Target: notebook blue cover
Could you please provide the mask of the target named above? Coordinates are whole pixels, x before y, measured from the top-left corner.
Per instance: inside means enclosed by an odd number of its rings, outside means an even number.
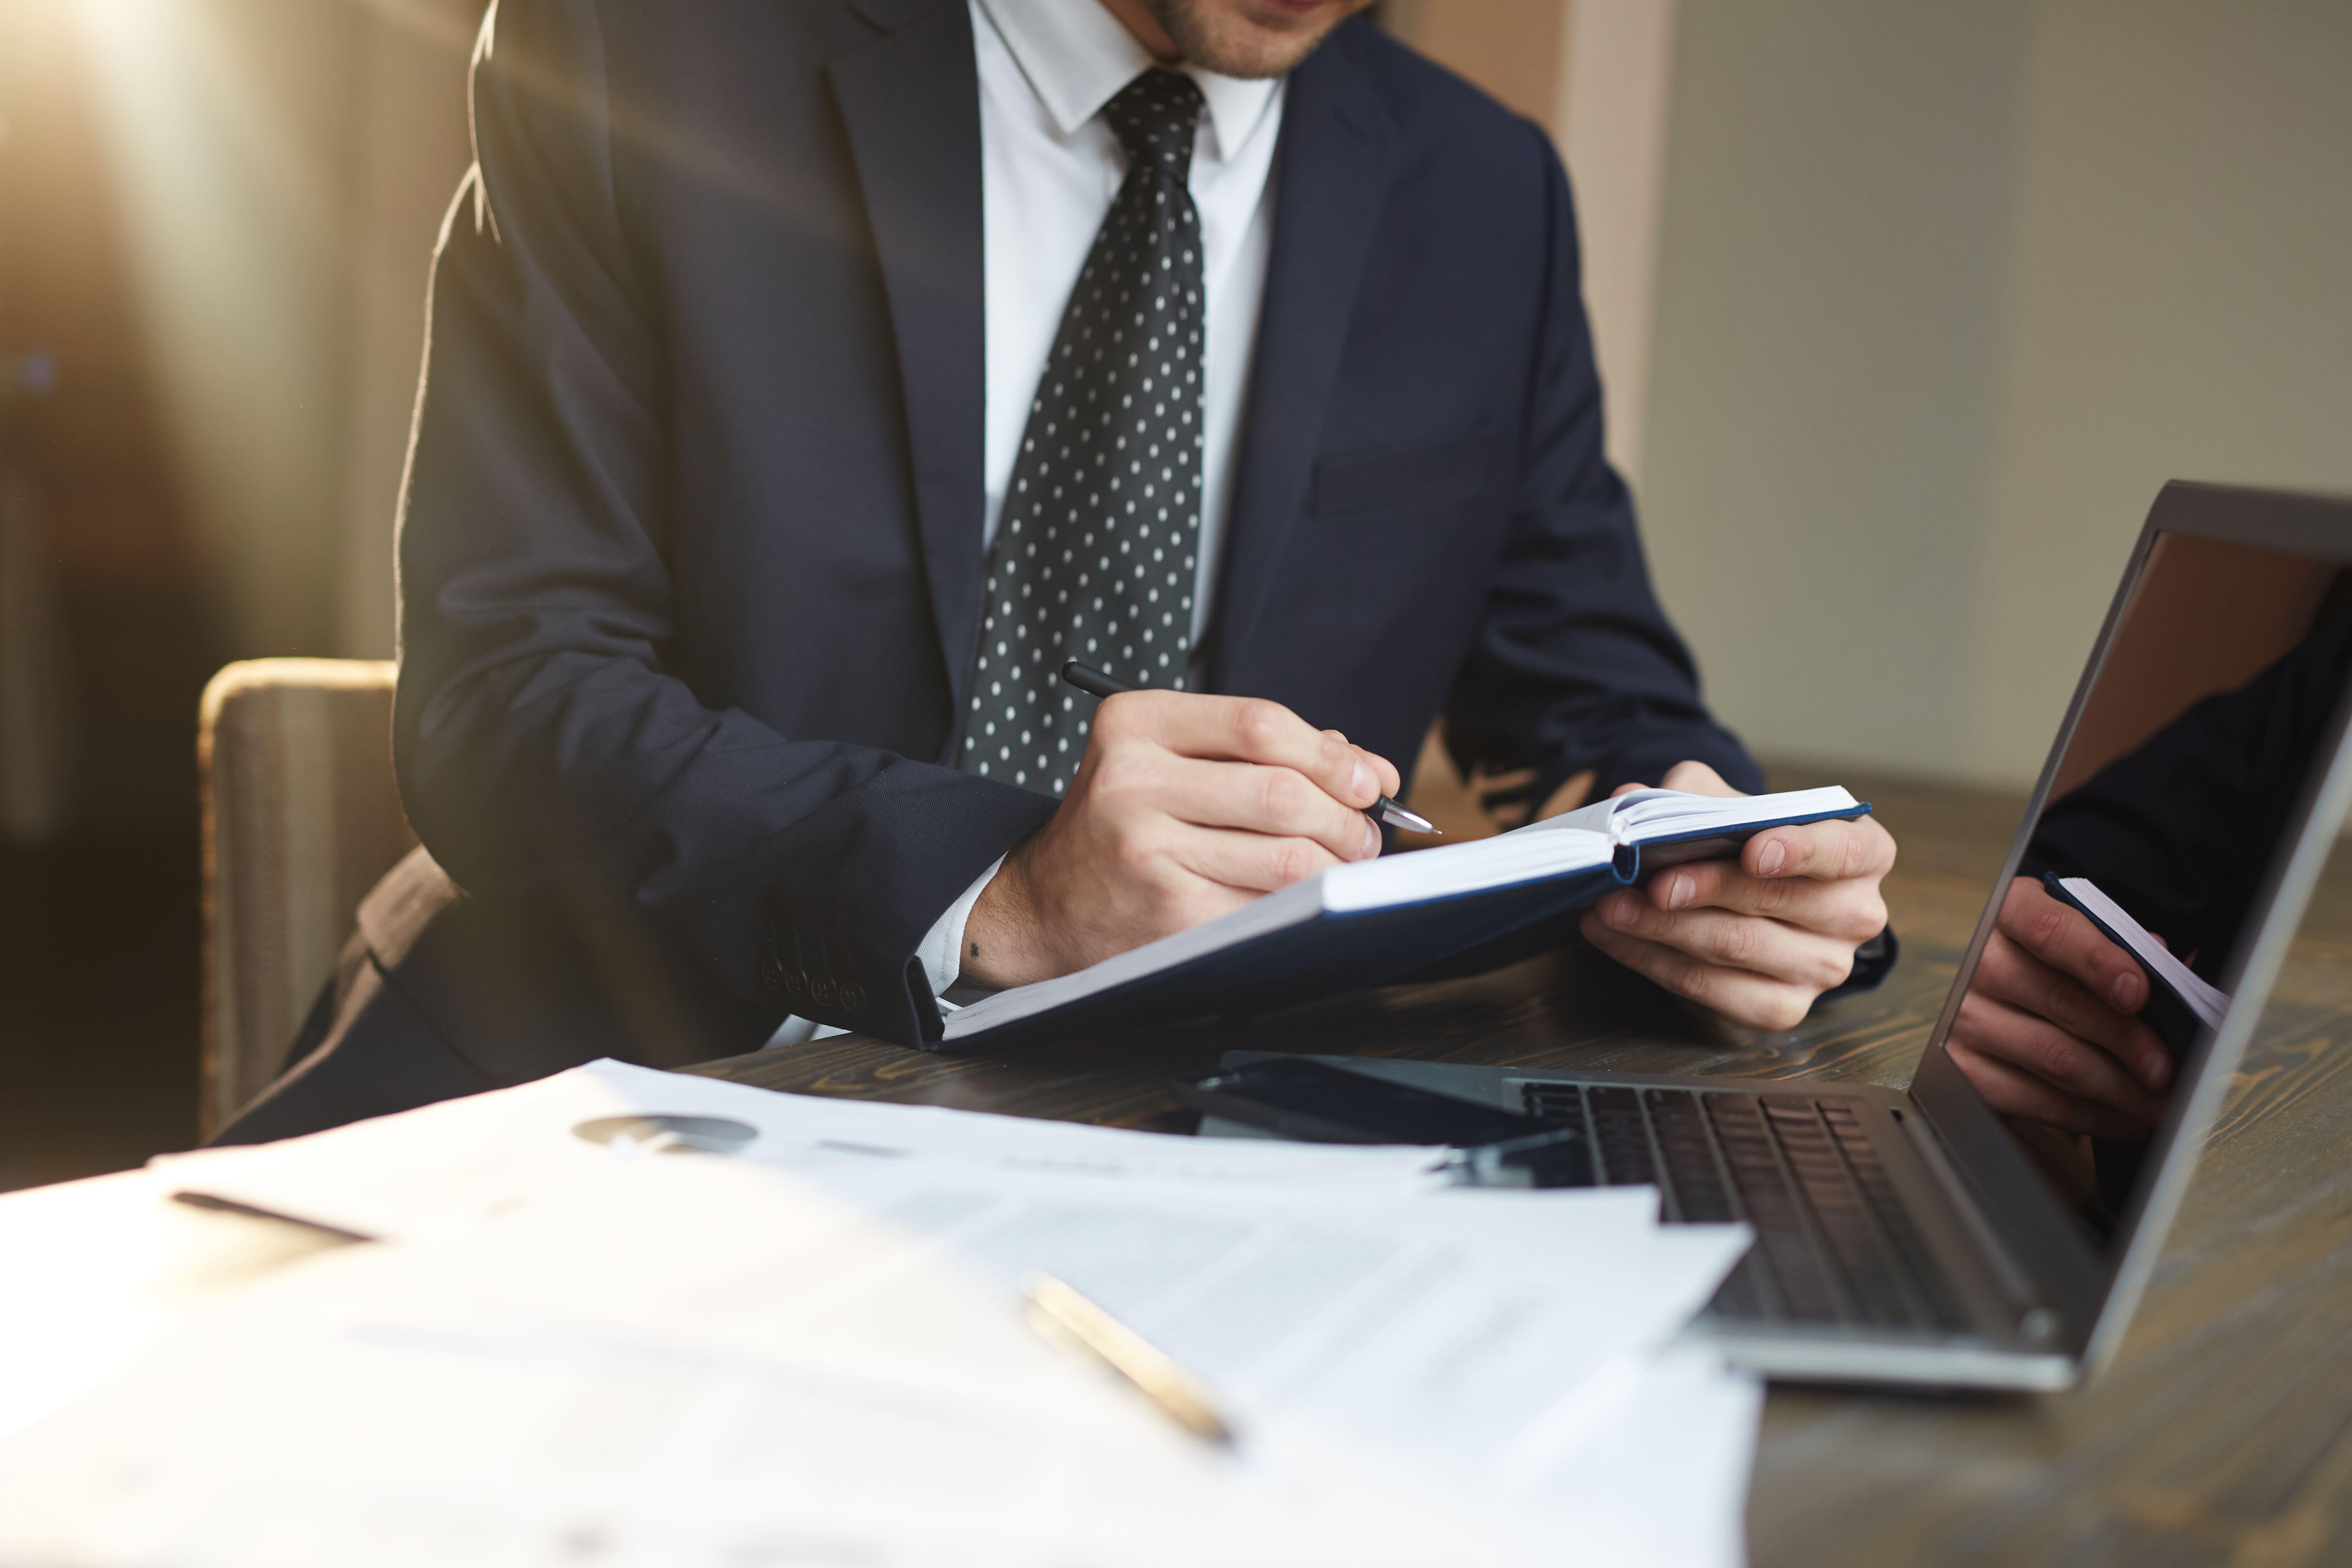
[[[1747,838],[1770,828],[1866,815],[1867,802],[1852,806],[1747,824],[1729,833],[1712,829],[1661,836],[1640,845],[1621,845],[1609,864],[1459,894],[1355,910],[1328,910],[1026,1016],[963,1030],[951,1017],[937,1047],[950,1050],[1069,1039],[1198,1017],[1249,1016],[1360,989],[1496,967],[1530,954],[1511,950],[1508,938],[1579,910],[1664,867],[1733,854]]]

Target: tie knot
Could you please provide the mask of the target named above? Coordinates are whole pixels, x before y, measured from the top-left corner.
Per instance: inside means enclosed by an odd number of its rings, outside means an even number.
[[[1155,67],[1140,74],[1108,103],[1103,113],[1128,154],[1130,171],[1153,163],[1162,168],[1181,184],[1187,181],[1202,99],[1197,84],[1186,75]]]

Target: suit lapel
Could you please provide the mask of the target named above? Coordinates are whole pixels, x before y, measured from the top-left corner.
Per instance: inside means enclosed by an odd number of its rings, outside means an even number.
[[[877,253],[895,336],[926,577],[955,711],[961,713],[981,595],[985,381],[982,195],[978,85],[968,6],[957,0],[856,0],[856,8],[885,35],[830,62],[828,75],[845,120]]]
[[[1316,454],[1340,365],[1366,258],[1377,230],[1387,190],[1389,122],[1379,100],[1349,58],[1349,24],[1292,74],[1286,89],[1276,168],[1274,237],[1237,460],[1238,468],[1209,652],[1211,688],[1223,690],[1262,612],[1289,535],[1304,508]]]

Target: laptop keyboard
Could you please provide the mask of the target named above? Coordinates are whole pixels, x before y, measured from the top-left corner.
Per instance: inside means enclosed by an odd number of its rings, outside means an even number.
[[[1800,1096],[1552,1083],[1525,1084],[1524,1109],[1549,1123],[1587,1128],[1604,1184],[1654,1184],[1662,1188],[1668,1223],[1748,1222],[1757,1230],[1756,1245],[1723,1285],[1707,1310],[1717,1319],[1864,1326],[1937,1333],[1959,1332],[1966,1322],[1849,1101]]]

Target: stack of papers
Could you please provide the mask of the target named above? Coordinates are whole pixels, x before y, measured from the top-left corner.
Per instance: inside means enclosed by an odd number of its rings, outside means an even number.
[[[929,1110],[825,1101],[602,1063],[540,1083],[284,1143],[159,1162],[175,1187],[384,1239],[294,1263],[155,1343],[126,1373],[0,1446],[0,1560],[70,1563],[1089,1563],[1540,1562],[1737,1563],[1759,1390],[1676,1335],[1748,1245],[1742,1226],[1659,1226],[1646,1188],[1565,1193],[1445,1188],[1440,1152],[1185,1139]],[[1048,1345],[1024,1319],[1022,1285],[1041,1274],[1066,1280],[1205,1384],[1238,1440],[1203,1443],[1123,1384]]]

